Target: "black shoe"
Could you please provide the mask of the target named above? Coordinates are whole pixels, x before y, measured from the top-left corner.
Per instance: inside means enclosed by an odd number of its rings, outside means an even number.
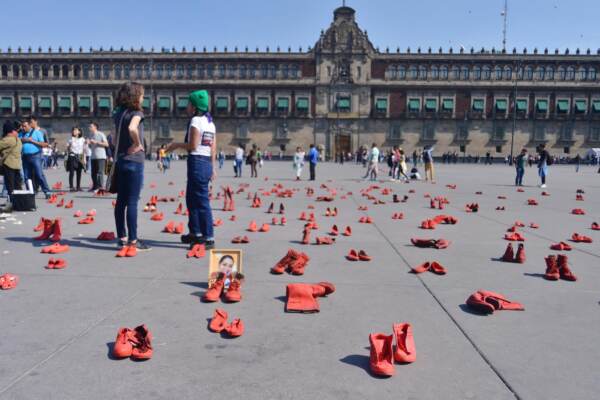
[[[49,193],[45,193],[45,198],[46,200],[50,199],[51,195]]]
[[[206,250],[209,250],[214,249],[215,245],[215,241],[213,240],[206,240],[208,241],[204,241],[204,245]]]
[[[192,249],[195,245],[200,244],[205,244],[205,240],[203,237],[191,236],[191,238],[189,244],[189,249]]]
[[[134,243],[130,243],[130,245],[135,245],[138,252],[139,251],[147,251],[152,249],[150,246],[139,240],[138,240]]]
[[[181,243],[185,244],[189,244],[193,241],[194,237],[194,236],[190,234],[186,234],[180,236]]]
[[[119,249],[120,249],[127,245],[127,241],[122,239],[118,239],[117,245]]]

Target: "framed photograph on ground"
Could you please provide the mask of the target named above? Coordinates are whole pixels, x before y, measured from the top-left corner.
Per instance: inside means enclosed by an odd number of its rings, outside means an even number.
[[[220,273],[225,275],[225,290],[227,290],[231,281],[232,277],[243,273],[242,266],[242,249],[211,249],[209,255],[209,264],[208,283],[209,289],[213,285]]]

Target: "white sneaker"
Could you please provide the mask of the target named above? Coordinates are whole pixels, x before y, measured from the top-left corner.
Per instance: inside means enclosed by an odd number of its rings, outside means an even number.
[[[546,184],[542,184],[541,186],[540,184],[540,188],[546,188],[547,187]]]

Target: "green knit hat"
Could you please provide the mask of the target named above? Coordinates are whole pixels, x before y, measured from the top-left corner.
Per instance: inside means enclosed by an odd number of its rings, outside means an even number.
[[[208,92],[205,90],[198,90],[190,93],[189,98],[190,103],[198,110],[202,112],[209,112],[209,103],[210,101]]]

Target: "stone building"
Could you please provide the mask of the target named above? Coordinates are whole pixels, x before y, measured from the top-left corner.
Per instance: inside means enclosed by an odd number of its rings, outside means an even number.
[[[358,27],[353,8],[341,7],[334,11],[334,19],[329,28],[321,33],[314,47],[295,52],[288,48],[262,51],[258,49],[209,50],[205,48],[152,50],[78,49],[10,49],[0,53],[0,117],[12,118],[34,114],[41,118],[42,125],[58,142],[64,142],[71,126],[97,119],[106,132],[110,130],[114,94],[120,83],[133,79],[146,85],[145,126],[148,138],[154,146],[174,139],[181,140],[187,123],[185,112],[187,92],[204,87],[211,93],[212,112],[216,120],[220,147],[230,153],[238,143],[256,143],[262,148],[291,154],[296,145],[321,144],[329,156],[340,151],[350,152],[374,142],[383,147],[399,144],[409,152],[428,144],[434,144],[436,153],[451,151],[482,154],[488,151],[504,155],[510,151],[513,128],[515,149],[546,142],[556,154],[582,152],[587,148],[600,146],[600,51],[559,51],[539,50],[434,49],[380,50],[372,45],[366,32]]]

